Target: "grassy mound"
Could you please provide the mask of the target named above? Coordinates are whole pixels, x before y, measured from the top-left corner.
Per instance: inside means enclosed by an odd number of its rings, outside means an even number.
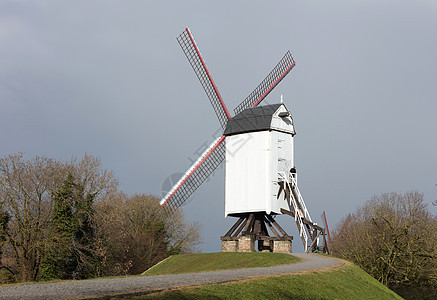
[[[383,285],[359,268],[350,264],[338,268],[326,271],[309,272],[293,275],[287,275],[261,278],[225,284],[215,284],[196,287],[186,288],[138,297],[132,299],[403,299]]]
[[[300,259],[289,254],[275,253],[258,253],[254,252],[250,253],[210,253],[190,254],[176,255],[169,258],[151,268],[141,275],[164,275],[171,274],[194,273],[198,272],[248,268],[257,267],[265,267],[288,264],[294,263],[300,261]]]

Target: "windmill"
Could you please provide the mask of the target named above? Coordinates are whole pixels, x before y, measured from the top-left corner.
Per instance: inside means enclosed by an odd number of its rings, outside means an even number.
[[[188,27],[176,38],[206,93],[224,132],[222,136],[216,138],[160,201],[161,205],[170,213],[182,206],[196,190],[226,158],[225,215],[239,218],[228,232],[222,237],[222,251],[254,251],[256,241],[258,241],[258,251],[291,252],[291,238],[275,220],[275,215],[286,214],[291,215],[295,219],[304,248],[307,252],[317,245],[320,234],[325,232],[322,228],[313,223],[297,186],[297,176],[294,166],[293,147],[294,126],[292,116],[283,103],[271,105],[258,106],[261,102],[291,70],[296,64],[289,50],[255,90],[234,109],[234,118],[229,112],[215,84]]]

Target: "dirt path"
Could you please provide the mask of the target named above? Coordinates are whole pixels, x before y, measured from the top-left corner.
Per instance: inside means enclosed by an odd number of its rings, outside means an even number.
[[[113,296],[139,295],[162,290],[188,285],[199,285],[217,283],[222,283],[254,277],[293,273],[312,270],[328,268],[344,263],[336,259],[311,254],[294,253],[292,254],[305,260],[298,263],[273,267],[243,269],[172,275],[147,276],[89,280],[51,283],[43,283],[19,285],[0,287],[0,299],[68,299],[107,298]]]

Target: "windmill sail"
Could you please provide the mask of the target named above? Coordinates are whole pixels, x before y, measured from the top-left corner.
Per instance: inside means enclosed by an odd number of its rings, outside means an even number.
[[[177,39],[182,49],[191,65],[208,97],[223,129],[226,127],[226,123],[231,117],[215,84],[204,61],[192,35],[188,27],[187,27]]]
[[[221,136],[214,141],[185,173],[160,202],[160,206],[165,206],[168,211],[172,212],[176,210],[186,202],[195,191],[214,171],[225,159],[225,136]]]
[[[289,50],[284,56],[280,61],[268,75],[249,96],[238,105],[234,110],[235,115],[247,108],[257,106],[272,90],[289,72],[295,65],[295,62]]]

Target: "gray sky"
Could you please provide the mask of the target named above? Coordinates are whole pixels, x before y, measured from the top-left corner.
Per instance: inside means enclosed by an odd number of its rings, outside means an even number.
[[[170,174],[184,172],[203,143],[209,143],[219,128],[219,124],[206,96],[175,38],[189,25],[229,110],[241,102],[271,70],[287,50],[291,50],[297,65],[266,99],[265,103],[277,103],[281,93],[288,109],[292,111],[297,133],[295,137],[295,157],[300,189],[313,218],[320,223],[320,214],[325,210],[331,227],[374,194],[415,190],[425,193],[425,199],[434,214],[437,208],[430,203],[437,198],[437,141],[436,137],[437,87],[437,1],[404,1],[397,0],[379,1],[222,1],[213,3],[202,1],[75,1],[1,0],[0,6],[0,156],[24,151],[27,158],[42,155],[64,160],[87,153],[100,157],[105,168],[114,171],[124,191],[131,193],[149,193],[160,195],[163,181]],[[226,232],[235,220],[231,218],[224,219],[224,173],[222,168],[199,189],[194,198],[184,209],[189,220],[202,222],[204,239],[203,251],[220,251],[220,236]],[[298,252],[302,248],[292,219],[284,216],[278,220],[295,238],[294,249]]]

